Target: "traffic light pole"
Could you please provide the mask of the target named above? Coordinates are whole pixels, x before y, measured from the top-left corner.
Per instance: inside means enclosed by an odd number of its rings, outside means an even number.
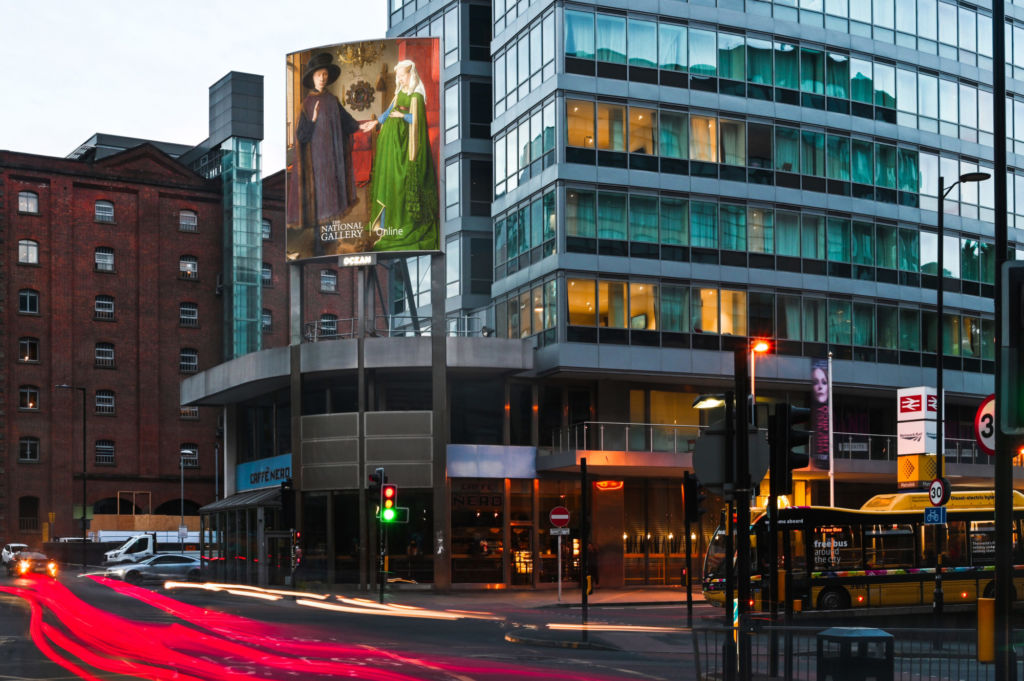
[[[735,424],[734,420],[735,408],[733,391],[727,391],[724,396],[725,424],[725,448],[723,494],[726,505],[725,522],[725,601],[726,625],[731,629],[733,625],[734,581],[735,568],[733,536],[734,532],[733,516],[734,504]],[[736,647],[731,636],[727,636],[723,644],[723,681],[734,681],[736,670]]]
[[[692,604],[691,569],[692,565],[691,522],[690,509],[694,507],[689,495],[695,493],[695,487],[690,471],[684,471],[684,502],[685,506],[684,523],[685,565],[686,565],[683,577],[685,582],[686,595],[687,627],[692,628],[693,609]]]
[[[750,643],[746,630],[750,598],[750,513],[751,483],[749,469],[749,425],[751,413],[746,404],[750,394],[748,371],[748,356],[746,347],[734,349],[734,372],[736,403],[736,465],[735,472],[736,488],[735,493],[737,536],[737,613],[739,628],[738,643],[739,663],[738,668],[740,681],[745,681],[750,678]]]

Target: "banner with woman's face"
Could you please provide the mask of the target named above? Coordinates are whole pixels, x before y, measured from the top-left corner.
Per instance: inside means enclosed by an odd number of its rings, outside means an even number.
[[[288,260],[301,260],[354,253],[435,251],[440,245],[439,155],[440,143],[439,45],[437,38],[404,38],[329,45],[293,53],[287,56],[286,101],[286,211]]]
[[[817,470],[829,470],[829,438],[830,382],[829,364],[827,359],[812,359],[811,364],[811,409],[809,429],[813,432],[809,445],[809,468]]]

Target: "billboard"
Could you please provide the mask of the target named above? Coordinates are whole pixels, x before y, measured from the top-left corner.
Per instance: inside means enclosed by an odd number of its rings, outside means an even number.
[[[811,387],[812,397],[810,410],[809,429],[813,434],[808,448],[809,460],[808,468],[812,470],[829,471],[830,410],[831,380],[829,361],[823,358],[817,358],[811,360]]]
[[[287,55],[286,186],[287,259],[299,260],[355,253],[432,251],[439,249],[439,62],[437,38],[405,38],[330,45]]]

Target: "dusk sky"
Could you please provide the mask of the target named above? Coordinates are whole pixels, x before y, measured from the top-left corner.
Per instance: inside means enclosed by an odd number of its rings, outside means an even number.
[[[264,75],[265,138],[263,142],[264,177],[284,167],[285,54],[334,43],[383,37],[386,31],[385,0],[314,0],[293,4],[263,0],[178,0],[174,3],[131,0],[49,0],[37,3],[0,1],[0,149],[64,157],[97,132],[193,145],[208,137],[208,88],[230,70]]]

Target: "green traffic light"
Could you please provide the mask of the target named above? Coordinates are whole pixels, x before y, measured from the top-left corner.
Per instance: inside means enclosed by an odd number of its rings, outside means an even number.
[[[390,522],[394,521],[396,514],[394,508],[388,508],[383,510],[382,514],[382,518],[384,522]]]

